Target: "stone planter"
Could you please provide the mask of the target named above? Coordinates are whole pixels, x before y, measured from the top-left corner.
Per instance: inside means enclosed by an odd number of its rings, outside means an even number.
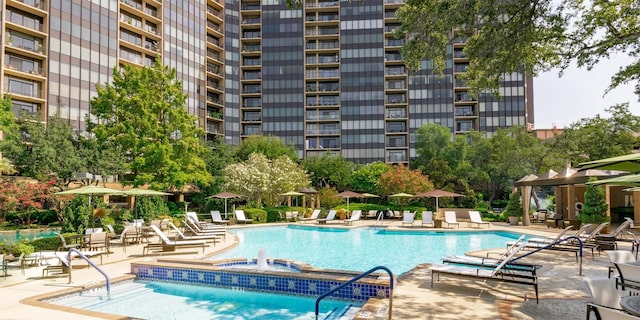
[[[520,217],[516,216],[508,216],[508,221],[510,225],[514,225],[515,226],[519,225],[519,221]]]

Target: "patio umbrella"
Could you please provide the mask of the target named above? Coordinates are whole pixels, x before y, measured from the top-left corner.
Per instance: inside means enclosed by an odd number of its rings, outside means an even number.
[[[67,190],[54,193],[57,195],[88,195],[88,202],[90,207],[92,206],[91,201],[92,196],[97,195],[108,195],[123,194],[123,191],[99,186],[90,185]]]
[[[379,198],[380,196],[373,194],[368,193],[364,193],[361,195],[365,198]]]
[[[352,198],[362,198],[363,196],[362,194],[350,191],[344,191],[334,196],[339,197],[341,197],[346,199],[347,203],[347,211],[349,211],[349,199]]]
[[[243,197],[243,195],[233,193],[225,191],[211,196],[206,197],[207,199],[216,198],[224,199],[225,209],[225,218],[226,220],[228,216],[227,209],[227,200],[230,199]]]
[[[438,210],[438,206],[439,206],[438,202],[440,197],[460,197],[465,195],[446,191],[437,189],[419,194],[415,196],[417,197],[432,197],[436,199],[435,204],[436,202],[436,213]]]
[[[576,167],[580,170],[591,169],[610,170],[625,171],[633,173],[640,173],[640,153],[633,153],[625,155],[586,162],[581,163]]]
[[[164,196],[171,195],[173,194],[169,193],[148,189],[137,188],[134,188],[130,189],[121,191],[123,195],[131,196],[135,198],[139,197],[148,196]],[[135,215],[136,213],[135,218],[138,219],[137,202],[137,198],[134,203]]]

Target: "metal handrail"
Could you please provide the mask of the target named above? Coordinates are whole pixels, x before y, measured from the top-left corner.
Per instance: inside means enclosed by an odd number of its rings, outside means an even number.
[[[383,223],[384,217],[384,212],[380,212],[379,211],[378,216],[376,220],[376,223],[374,225],[374,229],[376,228],[379,222]]]
[[[111,296],[110,295],[110,280],[107,274],[92,261],[82,253],[78,250],[74,248],[70,248],[66,256],[68,262],[69,272],[69,283],[71,283],[71,275],[72,271],[71,258],[71,253],[74,252],[76,253],[89,264],[93,267],[105,277],[106,281],[107,297]]]
[[[579,246],[579,275],[582,275],[582,271],[583,249],[583,244],[582,239],[576,236],[569,236],[555,241],[545,246],[517,257],[513,258],[510,262],[516,261],[523,258],[533,254],[542,250],[548,249],[554,246],[554,245],[561,244],[566,241],[570,239],[574,239],[578,240]]]
[[[388,308],[389,319],[392,319],[392,301],[394,284],[392,272],[387,267],[381,266],[376,266],[344,283],[336,287],[321,295],[316,299],[315,308],[315,316],[316,320],[318,319],[319,313],[319,304],[321,300],[343,288],[368,275],[375,271],[379,270],[383,270],[388,273],[390,278],[389,291],[389,310]]]

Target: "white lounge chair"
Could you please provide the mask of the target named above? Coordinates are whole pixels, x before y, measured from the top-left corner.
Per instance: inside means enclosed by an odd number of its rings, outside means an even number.
[[[359,221],[361,217],[361,210],[353,210],[352,214],[350,218],[343,221],[344,225],[352,225],[353,223],[354,222]]]
[[[638,294],[640,291],[640,266],[629,263],[614,263],[619,273],[619,277],[615,279],[616,288],[621,287],[623,291],[629,289],[632,291],[632,294]]]
[[[212,219],[212,222],[215,224],[221,224],[225,225],[228,224],[229,220],[226,220],[222,219],[221,214],[220,212],[216,210],[211,210],[213,211],[210,211]]]
[[[469,211],[470,223],[471,226],[477,225],[478,228],[483,225],[487,225],[487,226],[489,229],[491,225],[490,222],[483,221],[481,218],[480,212],[478,211]]]
[[[587,320],[590,319],[590,314],[598,307],[605,307],[620,310],[622,309],[620,302],[621,297],[617,290],[613,281],[607,278],[595,278],[593,279],[585,278],[584,281],[592,297],[592,301],[587,304]]]
[[[199,240],[212,241],[215,245],[217,241],[221,239],[221,236],[216,235],[216,234],[194,235],[186,235],[176,226],[173,223],[169,222],[169,227],[175,231],[178,236],[178,239],[185,240]]]
[[[214,228],[200,228],[199,226],[188,220],[184,220],[185,234],[190,235],[216,235],[226,239],[226,229],[222,226],[218,225]]]
[[[422,228],[423,227],[426,225],[424,224],[431,225],[432,228],[433,227],[435,226],[433,219],[433,212],[431,211],[422,211],[421,224]]]
[[[628,263],[635,263],[636,259],[631,251],[625,250],[605,250],[605,252],[609,258],[610,264],[608,267],[608,278],[611,278],[611,275],[616,268],[615,264]]]
[[[310,217],[309,218],[301,217],[299,219],[300,222],[310,221],[314,221],[317,220],[319,215],[321,211],[320,209],[315,209],[312,213]]]
[[[637,320],[638,317],[626,312],[602,306],[593,305],[592,307],[599,316],[601,320]]]
[[[168,236],[155,225],[150,225],[151,229],[158,235],[161,240],[161,243],[150,243],[146,245],[143,249],[143,256],[147,254],[150,250],[155,249],[159,249],[164,252],[171,251],[175,251],[176,248],[189,247],[200,247],[203,254],[206,246],[206,240],[172,240],[167,237]]]
[[[431,285],[433,288],[433,282],[436,277],[439,279],[441,275],[448,275],[467,278],[471,278],[479,280],[492,280],[500,282],[514,283],[517,284],[530,285],[534,287],[537,303],[538,301],[538,285],[537,276],[527,272],[521,272],[505,267],[508,263],[512,263],[516,255],[524,246],[524,242],[520,242],[512,251],[509,255],[502,260],[500,264],[493,269],[489,269],[482,267],[477,268],[452,265],[448,264],[432,265],[430,269],[432,273],[431,280]]]
[[[453,211],[445,211],[444,214],[445,215],[443,223],[444,223],[448,226],[446,227],[451,227],[451,225],[455,225],[458,229],[459,228],[459,224],[457,221],[456,217],[456,213]]]
[[[336,210],[330,210],[326,218],[320,218],[315,221],[320,224],[325,224],[329,221],[333,221],[335,220]]]
[[[238,223],[242,223],[246,224],[249,223],[253,223],[253,219],[247,219],[243,210],[235,210],[235,214],[236,220]]]
[[[409,226],[413,227],[415,219],[415,212],[407,212],[409,213],[405,213],[403,217],[402,226],[403,226],[406,224],[411,225]]]

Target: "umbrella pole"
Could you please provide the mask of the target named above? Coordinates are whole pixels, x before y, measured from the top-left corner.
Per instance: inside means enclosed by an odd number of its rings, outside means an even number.
[[[225,203],[225,219],[229,218],[228,217],[227,204],[227,200],[226,198],[224,199]]]

